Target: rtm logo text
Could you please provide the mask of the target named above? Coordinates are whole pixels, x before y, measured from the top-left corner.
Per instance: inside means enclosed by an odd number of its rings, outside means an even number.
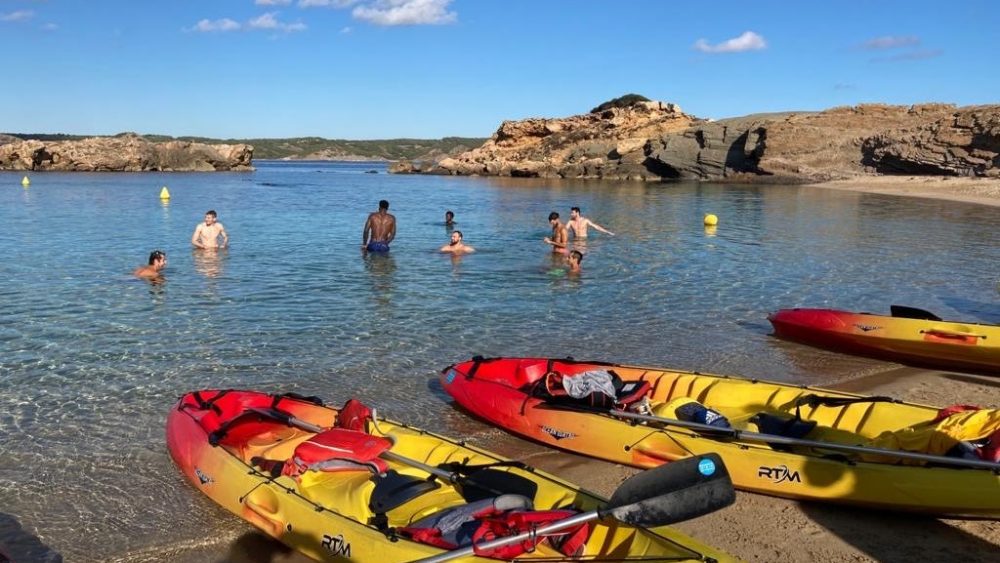
[[[342,535],[332,536],[324,534],[321,546],[334,555],[341,555],[348,558],[351,558],[351,547],[350,543],[346,542]]]
[[[770,467],[762,466],[758,468],[758,477],[768,479],[775,483],[790,482],[801,482],[800,474],[796,471],[790,471],[785,465],[775,467]]]

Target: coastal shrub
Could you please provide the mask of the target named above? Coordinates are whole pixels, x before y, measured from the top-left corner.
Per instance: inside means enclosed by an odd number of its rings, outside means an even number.
[[[647,98],[638,94],[630,93],[605,102],[594,108],[589,113],[599,113],[612,108],[619,108],[630,107],[638,103],[651,101]]]

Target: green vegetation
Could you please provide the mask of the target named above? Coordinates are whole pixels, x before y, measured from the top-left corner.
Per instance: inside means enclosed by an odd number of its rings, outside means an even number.
[[[277,139],[218,139],[186,136],[177,137],[149,134],[140,136],[151,142],[165,142],[174,140],[213,144],[247,143],[254,146],[254,159],[304,158],[333,159],[419,160],[446,154],[455,154],[478,147],[487,139],[481,138],[447,137],[440,139],[341,140],[312,137]],[[42,141],[70,141],[83,139],[91,136],[60,134],[40,134],[10,133],[21,139],[36,139]],[[113,137],[128,135],[133,133],[121,133]]]
[[[633,106],[637,103],[651,101],[647,98],[638,94],[630,93],[603,103],[591,110],[590,113],[599,113],[612,108],[620,108]]]

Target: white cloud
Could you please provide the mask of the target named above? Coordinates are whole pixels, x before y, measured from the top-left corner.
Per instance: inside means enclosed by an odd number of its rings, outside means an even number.
[[[255,5],[262,6],[280,6],[287,5],[291,4],[292,0],[255,0]]]
[[[694,49],[704,53],[730,53],[764,49],[767,45],[763,37],[751,31],[746,31],[741,35],[714,45],[709,44],[705,39],[700,39],[694,43]]]
[[[53,23],[46,23],[41,26],[42,31],[54,31],[58,30],[59,26],[57,24]]]
[[[241,25],[237,22],[228,18],[224,18],[215,20],[201,19],[190,31],[205,32],[224,32],[233,31],[241,29]]]
[[[30,19],[34,16],[34,12],[31,10],[19,10],[4,14],[0,14],[0,22],[13,22],[24,21]]]
[[[918,61],[934,58],[943,55],[944,51],[939,49],[934,49],[932,50],[919,50],[901,53],[900,53],[887,57],[874,58],[870,60],[877,63],[886,62]]]
[[[276,16],[276,12],[270,12],[249,20],[246,25],[246,29],[259,30],[273,30],[287,32],[294,32],[306,30],[306,25],[300,22],[292,23],[284,23],[277,20]]]
[[[276,18],[277,12],[269,12],[249,20],[243,24],[228,18],[214,20],[202,19],[195,26],[185,31],[204,32],[256,31],[264,30],[269,31],[278,31],[288,33],[302,31],[308,27],[302,22],[289,23],[281,22]]]
[[[457,12],[447,10],[453,0],[298,0],[297,4],[300,8],[323,7],[341,9],[353,6],[352,15],[355,19],[383,26],[446,24],[454,23],[457,19]]]
[[[863,43],[861,47],[868,50],[882,50],[920,45],[921,40],[915,36],[884,36],[869,40]]]
[[[371,3],[355,7],[352,11],[352,16],[357,19],[384,26],[436,24],[447,24],[455,22],[457,18],[457,13],[446,11],[451,0],[376,0]]]
[[[343,27],[340,31],[341,34],[348,34],[352,32],[353,31],[351,27],[347,26],[349,27]]]

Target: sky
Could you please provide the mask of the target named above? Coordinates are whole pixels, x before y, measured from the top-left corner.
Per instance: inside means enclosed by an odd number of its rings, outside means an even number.
[[[967,105],[1000,103],[1000,8],[988,1],[883,0],[879,1],[487,0],[0,0],[0,132],[111,135],[121,132],[242,139],[315,136],[336,139],[437,138],[445,136],[489,137],[503,120],[576,115],[627,92],[678,104],[684,112],[707,119],[766,112],[816,110],[862,103],[905,104],[939,102]]]

